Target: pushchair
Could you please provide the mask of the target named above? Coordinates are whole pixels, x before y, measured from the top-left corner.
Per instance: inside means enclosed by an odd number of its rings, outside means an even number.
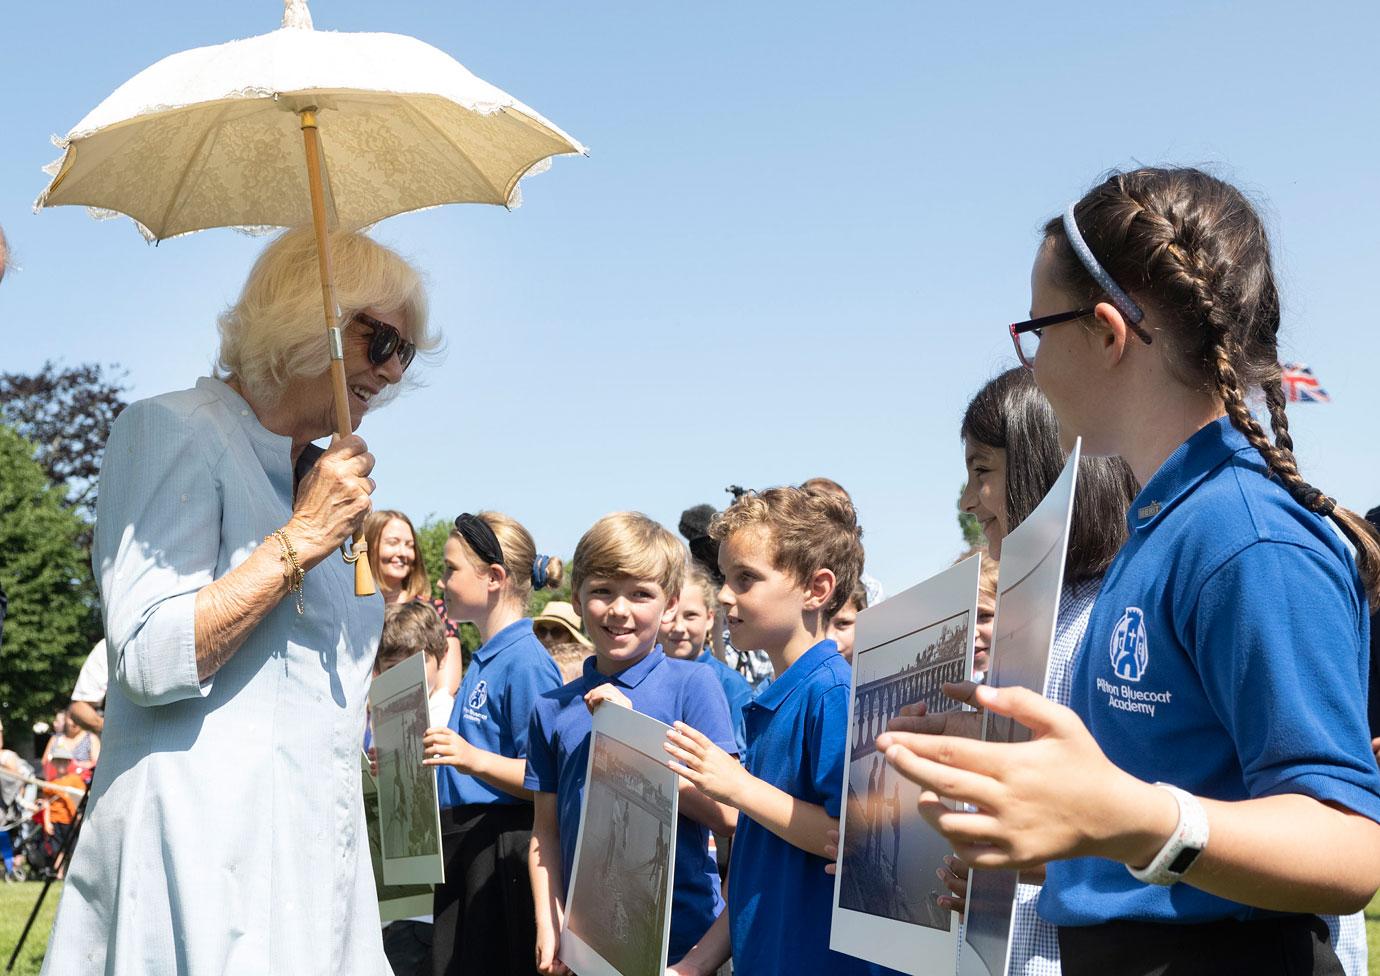
[[[57,848],[43,842],[55,840],[44,836],[41,822],[34,819],[38,810],[36,786],[5,776],[0,776],[0,853],[3,857],[3,875],[6,882],[25,881],[41,865],[51,866],[57,853]],[[27,777],[34,776],[34,768],[12,751],[0,751],[0,767]]]

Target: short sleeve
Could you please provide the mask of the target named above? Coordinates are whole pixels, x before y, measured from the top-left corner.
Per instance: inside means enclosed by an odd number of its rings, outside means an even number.
[[[681,710],[681,720],[703,734],[726,752],[737,754],[738,748],[726,698],[722,687],[710,668],[699,665],[693,665],[686,668],[687,678]]]
[[[526,769],[523,786],[534,792],[557,793],[558,773],[555,745],[547,728],[548,724],[554,725],[555,710],[547,711],[554,702],[550,699],[540,699],[532,710],[529,728],[526,739]]]
[[[108,651],[105,639],[97,643],[89,654],[80,671],[71,696],[71,700],[92,703],[101,703],[106,699],[108,684]]]
[[[521,758],[527,755],[531,723],[538,702],[543,694],[561,686],[560,673],[554,661],[543,653],[541,657],[534,655],[526,656],[509,673],[507,679],[507,693],[503,704],[505,721],[512,738],[516,757]]]
[[[132,404],[116,419],[106,448],[99,489],[93,559],[99,576],[109,649],[110,677],[133,703],[147,707],[207,695],[213,682],[198,679],[194,639],[196,594],[213,580],[218,561],[222,515],[219,491],[199,438],[187,418],[154,401]]]
[[[842,685],[834,685],[815,700],[807,721],[806,731],[810,779],[816,793],[829,816],[837,818],[840,814],[845,756],[847,743],[849,689]]]
[[[1296,792],[1339,805],[1380,822],[1380,774],[1369,746],[1366,697],[1369,657],[1359,616],[1362,611],[1351,569],[1334,556],[1290,543],[1261,542],[1244,549],[1212,574],[1202,588],[1186,645],[1192,651],[1211,705],[1233,739],[1249,793],[1254,797]]]

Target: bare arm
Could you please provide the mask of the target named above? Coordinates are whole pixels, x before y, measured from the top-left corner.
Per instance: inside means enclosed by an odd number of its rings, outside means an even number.
[[[563,926],[564,912],[562,892],[564,885],[556,794],[540,792],[534,794],[534,820],[529,851],[529,872],[536,911],[537,944],[536,959],[538,970],[546,975],[569,972],[558,958],[560,934]]]
[[[729,804],[717,801],[703,793],[690,781],[683,776],[678,780],[679,810],[681,814],[721,835],[732,836],[736,829],[738,810]]]
[[[1137,867],[1148,864],[1177,826],[1178,808],[1172,795],[1121,770],[1107,759],[1075,713],[1024,688],[977,688],[975,693],[983,707],[1014,718],[1036,734],[1032,742],[1014,745],[891,731],[878,738],[889,763],[928,792],[979,806],[981,815],[951,810],[936,802],[922,801],[921,813],[954,844],[957,854],[975,867],[1028,867],[1059,858],[1099,856]],[[1380,825],[1360,815],[1296,793],[1232,802],[1200,799],[1209,820],[1209,842],[1182,882],[1236,902],[1276,911],[1348,914],[1363,908],[1380,886]]]
[[[243,563],[197,592],[195,603],[195,653],[199,680],[204,682],[217,672],[234,654],[249,635],[288,593],[292,569],[277,538],[270,537],[258,546]],[[368,477],[375,461],[361,438],[354,436],[335,440],[299,486],[294,515],[282,529],[296,551],[300,568],[306,573],[331,554],[363,521],[369,510],[374,481]]]
[[[708,797],[730,805],[794,846],[821,857],[826,857],[830,830],[838,830],[838,822],[820,806],[793,796],[753,776],[735,759],[695,729],[679,722],[668,734],[666,748],[673,760],[667,764],[691,782]]]
[[[424,766],[451,765],[462,773],[474,776],[494,788],[521,799],[532,799],[533,793],[524,786],[526,759],[505,757],[482,749],[470,743],[449,727],[434,727],[427,729],[423,740]]]
[[[721,913],[695,946],[687,953],[683,959],[668,969],[668,976],[712,976],[731,956],[731,944],[728,914],[726,910]]]
[[[73,700],[70,704],[68,717],[82,727],[98,735],[103,732],[104,719],[90,702]]]

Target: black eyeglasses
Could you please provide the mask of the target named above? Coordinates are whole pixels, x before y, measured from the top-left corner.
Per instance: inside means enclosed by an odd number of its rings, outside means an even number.
[[[1040,339],[1044,328],[1083,318],[1095,314],[1095,308],[1084,308],[1014,323],[1009,326],[1009,331],[1020,361],[1027,369],[1033,369]],[[1153,344],[1151,335],[1139,325],[1125,319],[1127,327],[1147,345]]]
[[[416,343],[402,339],[400,332],[394,327],[359,311],[352,319],[370,330],[368,357],[376,367],[385,364],[391,356],[396,354],[404,372],[409,367],[416,354]]]

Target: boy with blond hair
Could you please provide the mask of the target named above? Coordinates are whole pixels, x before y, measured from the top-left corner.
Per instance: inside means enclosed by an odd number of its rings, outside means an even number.
[[[719,565],[726,580],[719,594],[734,646],[764,648],[771,659],[777,678],[744,708],[747,739],[746,768],[688,722],[678,723],[668,735],[669,765],[709,796],[741,811],[729,866],[729,907],[674,971],[683,976],[713,973],[731,953],[738,976],[796,973],[849,976],[887,971],[828,949],[834,883],[825,870],[829,831],[837,829],[845,765],[850,683],[850,668],[826,633],[829,619],[841,609],[860,578],[863,562],[861,535],[851,503],[836,494],[785,487],[743,496],[714,520],[710,534],[720,542]]]
[[[694,663],[667,659],[656,642],[661,627],[674,616],[685,570],[684,546],[661,525],[639,513],[623,512],[602,517],[578,542],[572,563],[572,604],[582,617],[595,651],[577,679],[540,697],[531,717],[525,785],[534,795],[534,820],[529,867],[537,913],[537,966],[543,974],[567,973],[561,960],[559,940],[579,827],[594,709],[609,701],[633,709],[665,723],[687,722],[705,731],[706,740],[725,750],[735,750],[727,703],[713,672]],[[733,833],[737,811],[713,800],[682,779],[679,797],[669,960],[676,961],[705,934],[723,908],[716,865],[708,850],[708,832]]]

